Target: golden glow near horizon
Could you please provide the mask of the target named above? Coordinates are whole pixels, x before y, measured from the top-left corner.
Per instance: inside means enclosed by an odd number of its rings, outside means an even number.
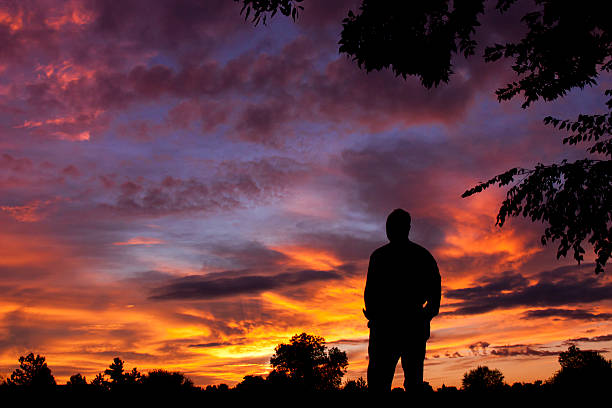
[[[292,335],[304,331],[325,337],[328,342],[340,341],[339,347],[348,350],[351,357],[348,378],[365,375],[368,330],[361,312],[365,270],[359,276],[339,282],[323,282],[309,288],[305,298],[287,297],[272,291],[266,291],[248,298],[257,302],[259,311],[252,320],[222,321],[229,329],[241,334],[217,336],[216,341],[202,342],[218,331],[213,327],[217,323],[214,312],[176,303],[156,304],[145,299],[124,304],[112,302],[102,310],[82,308],[75,304],[54,305],[42,297],[38,303],[29,305],[16,302],[1,302],[0,313],[3,317],[18,316],[19,324],[36,324],[46,328],[70,327],[70,335],[54,340],[41,338],[37,347],[37,340],[2,352],[0,363],[5,375],[9,374],[9,368],[15,366],[17,356],[31,350],[46,356],[50,366],[71,367],[90,378],[107,366],[115,355],[124,358],[129,366],[136,366],[143,371],[158,367],[185,372],[197,379],[215,378],[233,384],[248,374],[264,375],[271,370],[267,362],[277,344],[287,341]],[[483,341],[489,342],[489,348],[510,345],[558,345],[563,338],[583,336],[586,331],[595,336],[610,328],[607,322],[588,322],[580,325],[559,319],[549,320],[544,331],[540,321],[519,318],[530,308],[518,307],[471,316],[457,317],[444,314],[433,321],[433,335],[428,347],[426,378],[434,385],[458,385],[461,374],[474,365],[483,363],[503,367],[508,380],[543,379],[551,375],[555,364],[555,356],[542,357],[545,363],[538,365],[533,362],[533,356],[514,357],[488,353],[486,349],[476,350],[468,346]],[[340,260],[328,253],[311,248],[294,247],[273,248],[289,257],[291,265],[328,271],[341,264]],[[37,241],[19,244],[9,239],[12,255],[2,257],[2,265],[19,265],[43,262],[45,257],[54,256],[37,251],[30,258],[23,255]],[[487,247],[488,252],[507,253],[507,248],[521,248],[525,245],[511,232],[495,237],[483,237],[483,242],[499,243]],[[444,257],[451,257],[463,248],[456,237],[446,240],[454,250],[438,249]],[[470,277],[444,283],[456,288],[465,287],[476,278]],[[263,322],[260,315],[271,312],[280,322]],[[135,238],[126,245],[152,244],[154,240]],[[55,376],[59,382],[66,381],[70,374],[65,368]],[[362,340],[358,347],[341,343],[352,339]],[[597,308],[600,313],[610,311],[609,304]],[[160,353],[164,346],[172,346],[172,353]],[[101,288],[105,293],[112,294],[116,287]],[[443,304],[442,311],[452,310],[452,303]],[[401,371],[398,367],[397,385],[401,382]],[[236,298],[237,305],[246,300]],[[520,367],[529,367],[527,373]]]

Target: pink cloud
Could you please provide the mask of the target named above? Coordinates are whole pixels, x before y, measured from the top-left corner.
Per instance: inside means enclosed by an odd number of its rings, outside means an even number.
[[[20,206],[0,206],[0,210],[3,211],[16,220],[22,222],[35,222],[40,221],[45,218],[51,209],[52,205],[63,200],[58,197],[57,198],[46,200],[35,200]]]

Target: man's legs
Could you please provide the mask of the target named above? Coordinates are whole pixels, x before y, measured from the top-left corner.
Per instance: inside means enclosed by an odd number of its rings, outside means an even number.
[[[391,346],[392,342],[390,338],[377,330],[371,329],[368,350],[369,360],[367,374],[368,388],[370,391],[383,392],[390,391],[396,366],[400,356],[399,352],[392,350],[395,348]]]
[[[401,353],[401,362],[404,373],[404,389],[408,392],[420,392],[423,388],[423,372],[426,347],[426,341],[417,341],[408,349]]]

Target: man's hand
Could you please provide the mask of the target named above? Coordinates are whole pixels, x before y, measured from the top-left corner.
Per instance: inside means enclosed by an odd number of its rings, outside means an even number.
[[[430,329],[431,331],[430,320],[432,319],[425,319],[423,323],[423,332],[425,341],[427,341],[430,337],[431,334]]]
[[[423,310],[424,321],[429,322],[435,317],[429,309],[425,308]]]

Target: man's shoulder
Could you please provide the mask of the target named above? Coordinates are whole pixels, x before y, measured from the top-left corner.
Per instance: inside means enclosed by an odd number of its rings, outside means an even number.
[[[432,256],[429,250],[419,244],[418,244],[413,241],[409,241],[410,247],[411,245],[411,250],[417,253],[428,256]]]
[[[422,246],[412,241],[409,241],[409,249],[410,257],[416,261],[421,262],[437,264],[436,263],[435,259],[429,250]]]
[[[410,256],[422,258],[427,258],[434,259],[432,253],[424,247],[412,241],[407,241],[407,249]],[[397,247],[394,251],[392,243],[388,243],[384,245],[379,247],[373,251],[370,257],[371,258],[389,255],[393,254],[397,251]]]
[[[390,243],[388,243],[379,247],[373,251],[370,257],[371,258],[377,257],[383,255],[387,252],[388,252],[390,247]]]

